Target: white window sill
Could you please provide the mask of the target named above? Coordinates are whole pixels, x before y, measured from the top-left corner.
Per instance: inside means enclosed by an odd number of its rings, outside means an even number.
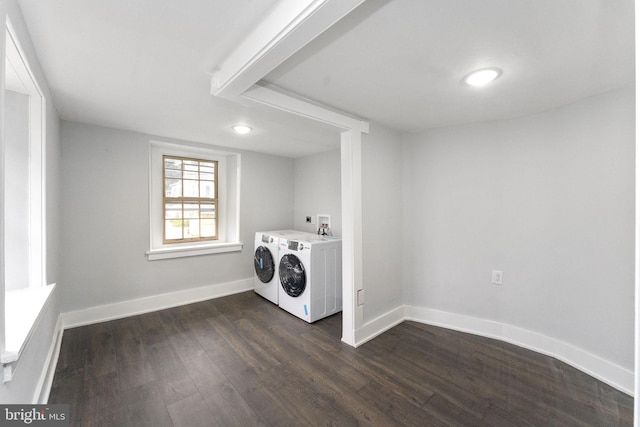
[[[5,346],[4,351],[0,356],[0,360],[2,364],[7,364],[12,363],[18,360],[28,341],[31,334],[38,322],[40,314],[45,307],[51,293],[55,287],[55,284],[46,286],[13,290],[5,292]]]
[[[156,249],[152,249],[146,252],[149,261],[167,259],[205,255],[219,253],[235,252],[243,250],[243,242],[232,242],[230,243],[217,243],[204,245],[200,245],[173,247],[168,247]]]

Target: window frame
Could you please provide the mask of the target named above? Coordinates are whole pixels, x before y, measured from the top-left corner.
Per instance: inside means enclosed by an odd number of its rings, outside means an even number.
[[[27,182],[26,198],[28,202],[27,211],[17,226],[6,215],[12,215],[12,196],[8,196],[6,189],[11,185],[4,173],[0,174],[0,185],[3,189],[0,204],[9,208],[0,213],[0,222],[4,230],[0,233],[0,243],[5,247],[11,247],[15,241],[26,240],[28,248],[23,254],[24,268],[9,273],[6,268],[0,268],[2,275],[0,279],[0,360],[3,366],[2,379],[5,383],[11,381],[24,351],[28,346],[37,325],[42,317],[56,284],[47,285],[46,223],[47,219],[46,187],[47,101],[40,82],[30,66],[30,61],[21,44],[24,35],[17,32],[8,15],[5,22],[4,39],[0,38],[4,47],[5,70],[3,74],[3,93],[0,97],[0,115],[6,126],[8,110],[7,92],[12,91],[27,96],[28,111],[25,121],[28,125],[28,138],[26,142],[28,155],[24,162],[27,168],[24,178]],[[4,164],[14,161],[7,153],[7,129],[4,125],[0,141]],[[17,236],[8,237],[7,227],[20,230]],[[5,251],[1,264],[6,265],[10,262]],[[12,78],[8,81],[8,72]]]
[[[206,144],[166,142],[157,140],[149,140],[149,248],[146,252],[149,261],[229,252],[242,251],[243,244],[240,240],[240,197],[241,157],[240,153],[221,150]],[[163,243],[164,225],[164,212],[163,195],[164,181],[162,155],[195,158],[218,162],[218,176],[217,185],[218,207],[217,215],[218,219],[217,240],[191,241],[176,243]]]
[[[163,244],[176,244],[188,242],[217,241],[219,236],[218,219],[219,204],[218,201],[218,172],[219,168],[217,160],[212,160],[193,157],[189,157],[163,154],[163,184],[162,188],[163,210]],[[201,163],[211,163],[214,165],[213,176],[214,190],[213,188],[214,197],[190,196],[185,196],[184,185],[186,179],[182,176],[179,180],[182,181],[181,197],[168,197],[166,189],[167,175],[166,160],[167,158],[176,160],[198,162],[198,193],[200,193],[200,184],[202,181],[200,177],[201,171],[200,172]],[[167,203],[182,204],[182,212],[181,220],[185,221],[184,210],[184,205],[196,203],[200,205],[203,203],[212,203],[214,207],[214,226],[215,234],[212,236],[202,236],[201,227],[200,228],[199,237],[189,238],[184,238],[184,222],[182,228],[182,239],[167,239]],[[180,171],[185,172],[184,162]],[[203,217],[199,216],[198,220],[202,221]]]
[[[26,274],[13,289],[38,288],[46,286],[46,139],[46,100],[38,82],[35,77],[20,43],[17,33],[7,17],[5,32],[5,63],[13,69],[22,89],[15,90],[27,97],[28,110],[26,120],[28,131],[27,149],[28,153],[25,162],[27,169],[25,175],[27,190],[27,217],[20,220],[20,226],[24,227],[25,233],[19,237],[25,237],[27,249],[25,271],[20,272]],[[4,162],[10,161],[6,158],[6,129],[3,130],[3,146]],[[7,114],[6,107],[6,99],[3,97],[2,113],[4,121]],[[6,86],[6,76],[7,70],[5,70],[5,81],[3,85],[4,91],[9,90]],[[6,229],[9,218],[5,216],[3,225]],[[5,177],[2,183],[3,187],[10,185]],[[4,244],[7,245],[7,232],[3,237]],[[7,195],[5,190],[2,195],[5,204]]]

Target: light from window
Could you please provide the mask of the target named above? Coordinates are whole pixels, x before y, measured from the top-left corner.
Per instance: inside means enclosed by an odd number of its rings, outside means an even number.
[[[163,243],[176,243],[213,240],[218,240],[218,200],[217,189],[218,161],[163,155],[163,175],[164,181],[163,198],[164,220]]]

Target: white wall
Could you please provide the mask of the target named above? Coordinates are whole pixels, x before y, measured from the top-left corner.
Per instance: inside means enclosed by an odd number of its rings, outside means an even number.
[[[314,233],[318,231],[317,214],[329,214],[331,218],[331,227],[334,236],[342,236],[341,207],[341,154],[339,149],[310,156],[295,159],[294,166],[294,229]],[[315,224],[306,224],[306,216],[312,216]]]
[[[242,252],[209,255],[167,260],[148,261],[145,254],[149,247],[149,195],[148,191],[149,139],[173,141],[133,132],[62,121],[61,136],[63,143],[63,219],[62,223],[64,252],[62,264],[64,283],[64,312],[193,288],[252,278],[254,233],[260,230],[291,228],[293,215],[293,160],[285,158],[242,151],[240,239],[245,244]]]
[[[403,304],[402,267],[403,251],[402,232],[402,155],[400,135],[375,123],[371,123],[369,134],[364,134],[362,144],[362,171],[363,285],[365,292],[365,301],[363,319],[366,323],[398,307]]]
[[[18,6],[15,0],[0,1],[0,22],[5,22],[8,17],[13,25],[32,71],[35,76],[46,99],[46,201],[47,259],[47,283],[58,283],[58,287],[52,294],[45,310],[18,362],[11,382],[0,384],[0,403],[32,403],[36,398],[42,385],[40,376],[46,368],[48,352],[54,338],[56,322],[60,312],[59,307],[60,288],[64,286],[60,281],[59,266],[60,243],[58,239],[60,191],[59,180],[60,147],[58,130],[59,126],[58,118],[46,80],[41,68],[27,29]],[[4,58],[4,44],[5,31],[0,31],[0,49]],[[4,68],[0,66],[0,81],[4,81]],[[4,299],[3,297],[0,312],[4,319]]]
[[[633,371],[634,256],[634,88],[626,88],[537,115],[513,120],[434,130],[425,133],[404,135],[404,266],[405,300],[406,304],[496,321],[533,331],[570,344]],[[504,286],[490,284],[491,269],[504,270]]]

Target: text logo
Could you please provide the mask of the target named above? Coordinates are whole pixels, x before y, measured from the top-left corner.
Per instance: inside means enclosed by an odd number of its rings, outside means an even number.
[[[51,405],[0,405],[0,427],[9,426],[13,426],[66,427],[70,426],[70,405],[56,404]]]

